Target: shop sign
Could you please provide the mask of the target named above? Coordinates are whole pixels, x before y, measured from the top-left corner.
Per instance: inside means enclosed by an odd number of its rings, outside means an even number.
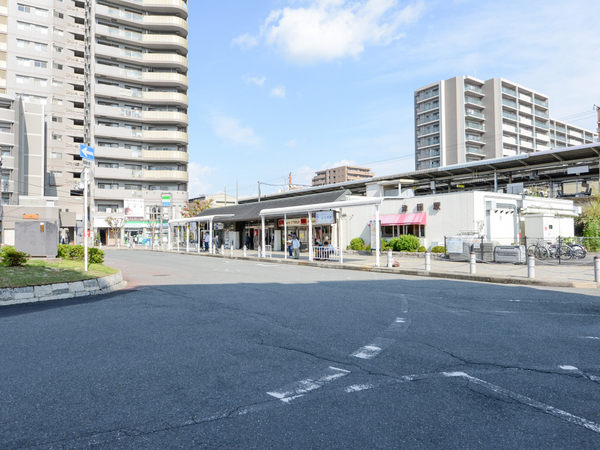
[[[144,199],[124,199],[124,210],[125,220],[140,219],[144,219]]]
[[[223,230],[224,228],[224,224],[222,223],[214,223],[214,230]]]
[[[334,211],[325,211],[323,212],[316,212],[316,224],[319,225],[333,224],[334,222]]]
[[[23,219],[28,219],[39,220],[39,215],[37,214],[23,214]]]
[[[287,226],[307,226],[308,224],[308,219],[306,218],[295,218],[293,219],[287,219]],[[284,227],[286,222],[284,219],[280,219],[278,223],[280,228]]]

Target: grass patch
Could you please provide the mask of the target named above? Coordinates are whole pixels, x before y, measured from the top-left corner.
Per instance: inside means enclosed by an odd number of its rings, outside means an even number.
[[[30,286],[35,286],[58,283],[79,281],[107,276],[118,272],[118,270],[99,264],[90,264],[88,272],[84,272],[84,265],[83,261],[64,261],[60,263],[49,263],[37,260],[30,260],[24,267],[7,267],[0,264],[0,288],[10,288]]]

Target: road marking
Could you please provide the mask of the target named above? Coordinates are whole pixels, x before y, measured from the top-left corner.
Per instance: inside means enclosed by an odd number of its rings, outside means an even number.
[[[600,340],[600,337],[590,336],[585,336],[582,338],[596,340]]]
[[[378,355],[382,350],[390,346],[394,341],[393,339],[380,338],[376,338],[372,343],[366,346],[360,348],[356,351],[349,356],[351,356],[363,359],[371,359]]]
[[[350,371],[343,369],[330,366],[325,372],[315,379],[310,378],[299,381],[275,391],[267,392],[267,394],[276,398],[285,403],[289,403],[295,399],[301,397],[305,394],[320,388],[326,384],[339,378],[346,376],[351,373]]]
[[[558,367],[564,370],[571,371],[578,371],[578,368],[573,366],[567,365],[561,365]]]
[[[464,372],[447,372],[443,374],[448,377],[455,377],[464,378],[473,383],[490,390],[498,394],[503,395],[521,403],[556,417],[567,422],[575,424],[586,428],[600,434],[600,424],[588,420],[530,398],[513,392],[480,379],[471,376]]]
[[[362,384],[358,385],[352,385],[345,388],[345,392],[348,393],[358,392],[361,391],[371,389],[374,387],[372,384]]]
[[[568,365],[562,365],[558,367],[560,368],[569,371],[573,371],[582,376],[583,377],[590,379],[592,381],[596,382],[600,382],[600,377],[598,376],[589,374],[580,370],[576,367]]]

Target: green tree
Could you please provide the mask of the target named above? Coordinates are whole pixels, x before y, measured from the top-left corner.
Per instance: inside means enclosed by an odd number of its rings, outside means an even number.
[[[125,218],[115,218],[108,216],[105,220],[109,227],[112,233],[116,240],[118,246],[120,247],[121,231],[125,224]]]
[[[212,207],[213,199],[207,200],[201,200],[199,199],[192,202],[186,201],[186,204],[183,208],[181,212],[182,217],[187,218],[198,216],[202,212]]]

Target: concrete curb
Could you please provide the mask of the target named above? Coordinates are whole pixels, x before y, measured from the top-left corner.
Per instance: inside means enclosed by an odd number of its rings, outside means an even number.
[[[600,289],[600,283],[588,282],[554,281],[537,279],[505,277],[497,276],[464,274],[449,272],[441,272],[409,269],[351,265],[334,263],[301,261],[292,260],[236,256],[231,257],[227,253],[223,256],[213,254],[156,250],[147,250],[148,251],[164,253],[172,253],[196,256],[259,262],[264,263],[296,265],[331,269],[361,271],[392,274],[456,280],[489,283],[544,287],[574,288],[581,289]]]
[[[84,297],[109,293],[124,287],[125,283],[121,272],[100,278],[66,283],[59,283],[47,285],[23,287],[17,288],[4,288],[0,289],[0,307],[9,305],[40,302],[47,301],[65,299]]]

